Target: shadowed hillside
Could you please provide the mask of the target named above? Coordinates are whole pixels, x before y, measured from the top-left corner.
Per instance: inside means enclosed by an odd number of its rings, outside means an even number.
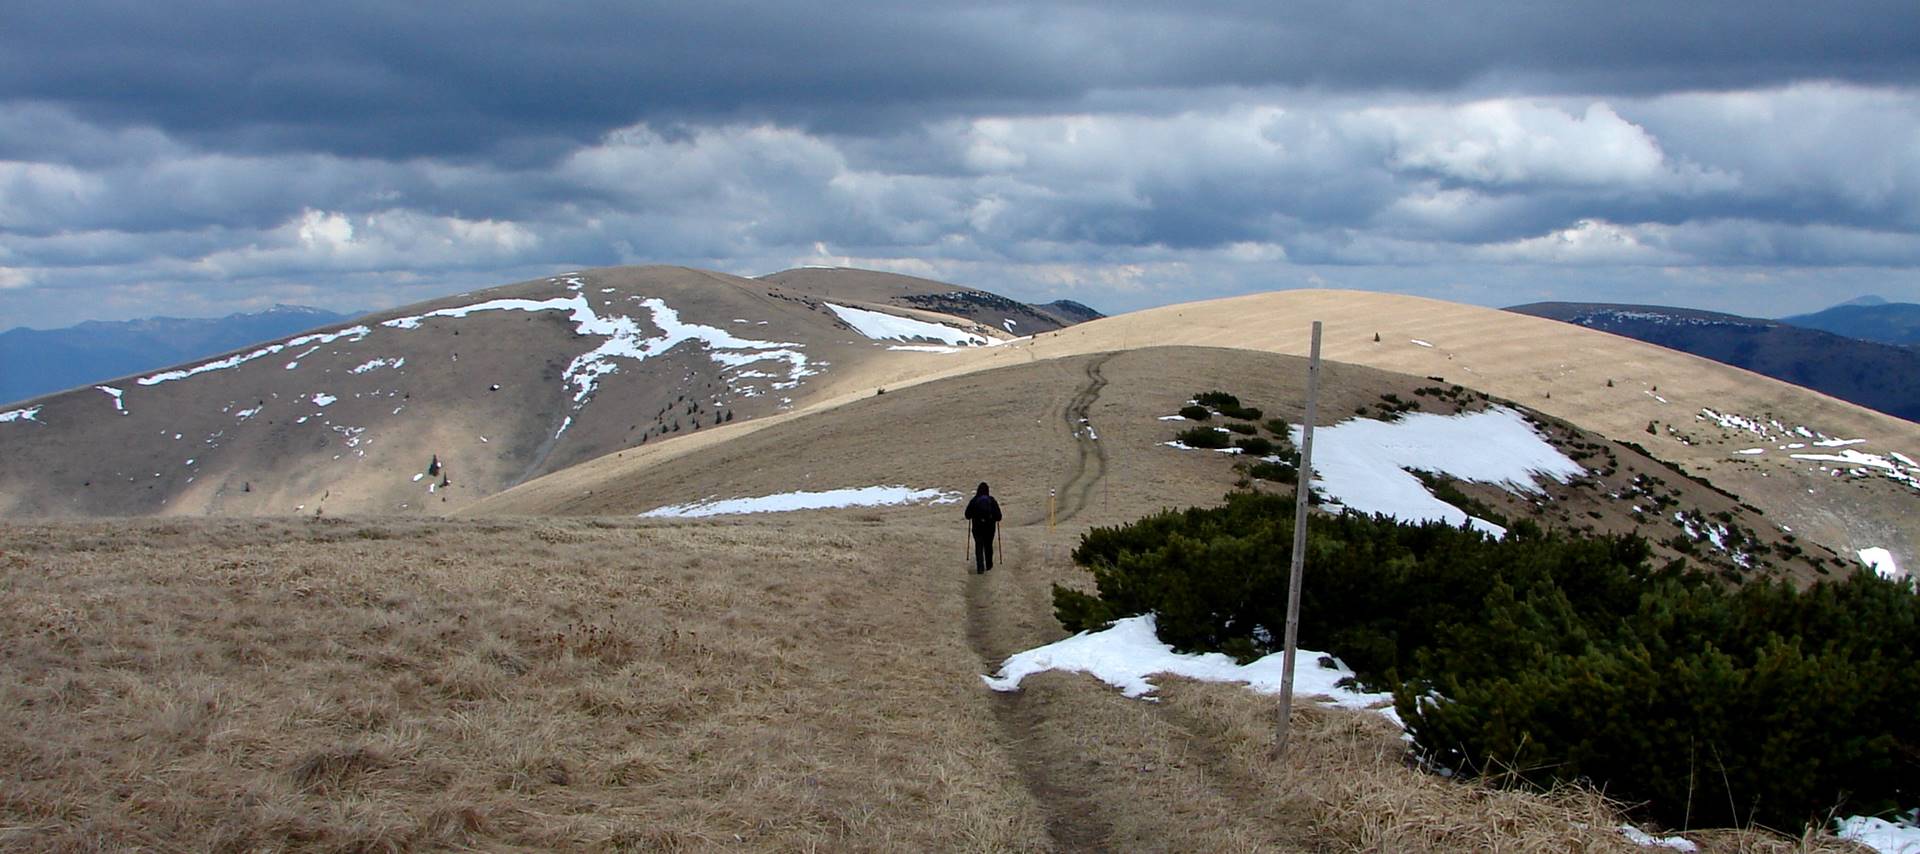
[[[1819,312],[1781,318],[1781,322],[1805,328],[1821,330],[1848,337],[1907,347],[1920,346],[1920,304],[1876,302],[1872,304],[1851,304],[1836,306]]]
[[[1920,388],[1911,379],[1920,375],[1920,351],[1820,330],[1792,319],[1771,321],[1710,312],[1652,306],[1627,306],[1578,303],[1541,303],[1512,307],[1509,311],[1559,320],[1685,352],[1779,379],[1912,421],[1920,421]],[[1883,306],[1847,308],[1873,314],[1887,308]]]

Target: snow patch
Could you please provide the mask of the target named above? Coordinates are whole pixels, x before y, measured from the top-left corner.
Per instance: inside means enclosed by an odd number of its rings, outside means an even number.
[[[43,406],[34,406],[0,413],[0,423],[7,423],[25,420],[37,421],[37,415],[41,410]]]
[[[323,407],[327,406],[337,401],[337,398],[329,394],[323,393],[316,393],[311,396],[311,401],[316,405]]]
[[[1410,343],[1423,347],[1430,348],[1434,347],[1433,343],[1420,339],[1410,339]]]
[[[1146,614],[1120,619],[1103,631],[1079,633],[1069,638],[1007,657],[995,676],[980,676],[987,687],[1000,692],[1016,691],[1025,677],[1050,670],[1087,673],[1118,689],[1129,698],[1148,698],[1155,689],[1150,677],[1163,673],[1207,681],[1242,683],[1261,693],[1278,694],[1283,673],[1283,654],[1271,654],[1242,666],[1222,653],[1180,654],[1157,638],[1154,614]],[[1353,676],[1352,672],[1324,653],[1302,649],[1296,650],[1295,695],[1322,696],[1329,705],[1354,709],[1370,709],[1386,704],[1382,712],[1392,717],[1392,693],[1363,693],[1336,684]],[[1334,661],[1334,667],[1313,664],[1324,659]]]
[[[1904,821],[1894,822],[1874,817],[1855,816],[1837,820],[1836,836],[1868,846],[1883,854],[1920,854],[1920,811],[1912,811]]]
[[[113,404],[116,411],[123,415],[128,414],[124,404],[124,393],[122,389],[104,385],[94,386],[98,390],[110,396],[113,400]]]
[[[1857,554],[1863,563],[1881,577],[1896,581],[1905,579],[1909,573],[1898,568],[1890,551],[1882,547],[1871,547],[1858,550]]]
[[[936,489],[915,489],[899,485],[835,489],[817,492],[799,491],[758,497],[703,501],[662,507],[639,514],[643,518],[698,518],[719,515],[901,505],[914,503],[945,504],[958,502],[960,494]]]
[[[1644,847],[1663,847],[1681,851],[1697,851],[1697,845],[1691,841],[1679,836],[1655,837],[1631,825],[1621,825],[1619,830],[1628,840]]]
[[[376,358],[350,369],[350,373],[360,375],[383,367],[398,368],[403,367],[406,361],[404,357],[397,358]]]
[[[1500,526],[1473,517],[1433,496],[1409,470],[1424,470],[1469,481],[1494,484],[1518,495],[1538,494],[1536,478],[1544,476],[1563,483],[1586,470],[1554,448],[1515,410],[1499,407],[1480,412],[1448,416],[1426,413],[1411,413],[1394,422],[1354,419],[1315,431],[1314,485],[1328,496],[1359,512],[1384,514],[1408,522],[1440,521],[1457,526],[1469,525],[1501,538],[1505,532]],[[1291,428],[1296,445],[1302,439],[1300,426]]]
[[[1836,454],[1799,453],[1790,455],[1792,459],[1836,463],[1854,467],[1852,472],[1857,475],[1876,473],[1920,490],[1920,466],[1901,463],[1886,456],[1871,454],[1849,448],[1843,448]]]
[[[874,340],[931,340],[954,346],[983,346],[990,343],[986,337],[962,331],[946,325],[902,317],[881,312],[842,306],[830,303],[822,304],[861,335]]]

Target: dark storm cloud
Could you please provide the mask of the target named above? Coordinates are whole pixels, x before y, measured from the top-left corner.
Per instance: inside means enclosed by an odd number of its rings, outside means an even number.
[[[0,101],[62,104],[107,127],[152,126],[205,148],[224,151],[317,151],[386,157],[466,155],[525,165],[542,161],[627,124],[770,120],[839,133],[870,132],[960,114],[1046,112],[1110,90],[1288,87],[1330,92],[1384,89],[1618,93],[1761,87],[1812,77],[1867,83],[1911,83],[1920,67],[1920,8],[1909,2],[1758,4],[1745,2],[1419,3],[1005,4],[759,3],[639,4],[626,2],[433,4],[246,2],[105,3],[84,1],[12,3],[0,39]]]
[[[1853,2],[1842,9],[1750,3],[998,3],[459,4],[207,2],[128,4],[23,0],[0,20],[0,326],[146,315],[184,305],[218,313],[284,301],[363,310],[577,266],[673,262],[753,274],[801,263],[850,263],[995,287],[1024,298],[1074,297],[1113,310],[1282,285],[1388,288],[1472,301],[1633,296],[1671,286],[1676,304],[1819,309],[1821,276],[1920,301],[1920,6]]]

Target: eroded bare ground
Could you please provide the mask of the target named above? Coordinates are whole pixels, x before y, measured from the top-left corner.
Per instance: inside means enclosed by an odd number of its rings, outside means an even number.
[[[1295,748],[1284,768],[1268,759],[1274,704],[1235,687],[1170,681],[1157,704],[1130,700],[1080,674],[1041,674],[1012,696],[986,691],[977,675],[1008,653],[1061,637],[1047,598],[1055,581],[1082,582],[1063,554],[1074,532],[1037,525],[1010,528],[1003,565],[983,577],[969,573],[955,507],[808,514],[746,523],[644,523],[629,519],[137,521],[0,526],[0,847],[12,850],[498,849],[991,850],[1628,850],[1605,803],[1578,793],[1552,799],[1449,783],[1406,769],[1396,732],[1378,717],[1304,709]],[[1766,850],[1771,843],[1744,838],[1722,850]]]

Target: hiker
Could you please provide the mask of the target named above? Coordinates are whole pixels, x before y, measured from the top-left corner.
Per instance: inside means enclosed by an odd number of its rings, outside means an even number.
[[[976,494],[965,509],[964,518],[970,520],[977,574],[984,573],[992,568],[994,555],[994,543],[998,525],[1003,517],[998,503],[989,493],[989,485],[983,481],[977,487]]]

